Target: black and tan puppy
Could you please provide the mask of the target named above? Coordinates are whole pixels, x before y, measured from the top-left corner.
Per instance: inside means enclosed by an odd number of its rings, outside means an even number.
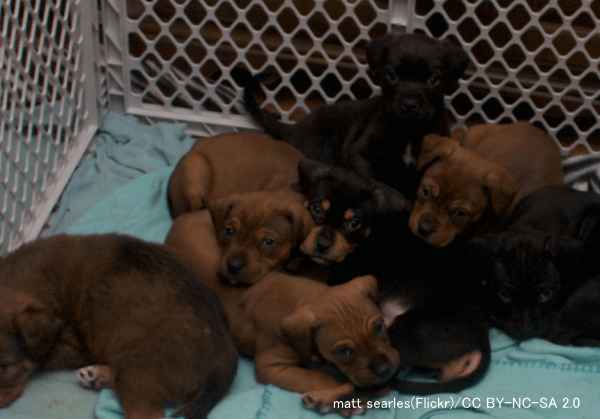
[[[225,314],[216,297],[184,261],[163,246],[120,235],[106,235],[76,236],[60,235],[38,240],[24,246],[0,261],[0,406],[7,406],[22,394],[29,376],[38,369],[50,370],[80,368],[90,364],[101,365],[104,372],[108,371],[103,385],[111,385],[128,419],[163,419],[165,405],[186,404],[175,415],[190,418],[205,417],[214,405],[224,396],[235,376],[237,365],[237,353],[227,326]]]
[[[305,196],[305,205],[312,217],[315,224],[304,241],[300,246],[300,250],[315,261],[322,264],[340,263],[359,246],[367,240],[375,228],[387,228],[382,223],[385,218],[392,214],[403,214],[407,217],[412,208],[410,202],[399,192],[382,183],[360,176],[354,172],[314,160],[304,159],[298,165],[299,183],[292,188]]]
[[[306,157],[351,169],[364,176],[373,177],[391,186],[412,199],[418,184],[418,178],[415,170],[423,136],[429,133],[448,135],[444,95],[453,91],[469,60],[465,51],[447,41],[442,41],[416,34],[396,35],[389,34],[381,38],[371,40],[366,48],[370,76],[375,84],[381,87],[381,95],[366,100],[348,101],[319,107],[296,124],[292,125],[279,122],[275,116],[260,108],[253,97],[265,75],[255,76],[245,89],[244,96],[245,106],[257,123],[276,139],[289,143],[304,153]]]
[[[522,340],[537,337],[543,338],[562,344],[600,345],[600,278],[600,262],[598,258],[600,247],[600,196],[591,192],[580,192],[565,186],[551,186],[527,195],[515,209],[502,232],[473,238],[471,244],[474,256],[479,262],[482,277],[485,281],[486,295],[494,324],[516,339]]]

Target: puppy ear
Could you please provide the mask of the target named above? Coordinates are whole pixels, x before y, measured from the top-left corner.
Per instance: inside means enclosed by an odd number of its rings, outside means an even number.
[[[348,282],[348,286],[356,287],[362,294],[369,298],[376,303],[378,302],[378,288],[377,279],[372,275],[364,275],[366,276],[357,277]]]
[[[390,43],[393,35],[389,34],[379,38],[372,39],[367,45],[366,49],[367,61],[369,66],[368,73],[374,84],[379,86],[382,85],[385,68],[384,62],[389,50]]]
[[[446,52],[447,68],[447,76],[452,85],[462,76],[470,60],[469,57],[463,48],[456,46],[447,40],[442,41]]]
[[[491,207],[495,214],[500,214],[503,212],[513,199],[517,190],[517,185],[515,180],[502,168],[495,168],[486,174],[483,181],[483,185],[489,192]]]
[[[282,212],[284,216],[288,217],[292,225],[294,238],[293,236],[292,246],[295,247],[302,243],[307,236],[314,225],[314,221],[308,210],[303,205],[297,204],[289,204]]]
[[[215,232],[218,234],[224,222],[227,218],[229,214],[234,207],[239,204],[238,194],[235,194],[209,202],[208,207],[215,228]]]
[[[584,245],[581,240],[567,236],[552,234],[548,234],[544,240],[543,246],[544,250],[554,262],[562,275],[567,274],[573,267],[579,263],[583,255]]]
[[[423,137],[422,146],[418,160],[416,170],[420,171],[431,165],[436,161],[450,156],[453,152],[458,143],[452,139],[435,134],[429,134]]]
[[[409,200],[397,190],[386,185],[378,183],[378,187],[372,192],[378,207],[378,211],[383,214],[406,213],[412,212],[413,208]]]
[[[62,322],[52,314],[49,310],[42,307],[29,306],[14,318],[14,325],[24,349],[31,359],[37,362],[42,362],[52,349],[56,343],[60,332],[62,328]]]
[[[300,193],[305,194],[316,180],[328,174],[331,169],[331,165],[316,160],[308,159],[301,159],[298,164],[298,170],[299,180],[296,187],[292,186],[293,190]]]
[[[285,317],[282,321],[282,330],[284,334],[289,340],[293,347],[305,358],[310,358],[313,354],[314,344],[313,346],[314,334],[319,324],[317,319],[313,312],[310,309],[305,308],[294,311],[295,312]]]

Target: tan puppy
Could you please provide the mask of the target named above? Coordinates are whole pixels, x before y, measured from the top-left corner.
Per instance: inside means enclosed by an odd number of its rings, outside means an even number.
[[[234,194],[210,203],[209,208],[214,224],[221,252],[217,273],[232,285],[253,284],[269,271],[282,269],[289,258],[293,249],[299,246],[304,240],[314,223],[310,214],[303,204],[304,197],[288,188],[275,192],[259,191],[243,194]]]
[[[275,190],[298,181],[297,164],[303,157],[302,153],[290,145],[273,139],[266,135],[251,131],[225,133],[212,137],[198,139],[190,151],[181,158],[170,177],[168,188],[168,197],[172,218],[184,213],[198,210],[206,207],[207,201],[233,194],[261,190]]]
[[[552,139],[541,130],[525,121],[506,125],[479,125],[468,130],[460,144],[455,139],[445,138],[435,134],[427,135],[424,139],[423,147],[418,160],[418,170],[426,169],[420,183],[413,211],[408,222],[411,231],[428,243],[438,247],[444,247],[453,241],[455,237],[468,228],[471,233],[489,231],[511,213],[515,205],[526,195],[544,186],[564,183],[560,151]]]
[[[383,383],[392,377],[399,365],[398,354],[390,345],[381,314],[374,301],[377,297],[377,282],[372,276],[358,278],[346,284],[334,287],[310,280],[270,271],[251,287],[234,287],[219,279],[216,269],[220,259],[220,253],[209,211],[200,211],[177,217],[164,243],[176,250],[186,259],[190,261],[207,284],[218,296],[226,312],[236,345],[243,353],[255,357],[256,379],[262,383],[271,383],[285,389],[302,393],[305,406],[323,411],[333,410],[332,402],[354,391],[356,387],[372,386]],[[302,362],[331,362],[351,380],[344,385],[324,372],[301,368]],[[339,412],[344,415],[361,412],[356,410],[340,408]]]
[[[255,359],[255,377],[261,383],[270,383],[287,390],[301,393],[305,407],[315,409],[323,413],[334,410],[333,402],[361,387],[369,387],[381,385],[393,377],[399,365],[399,358],[396,350],[391,347],[382,316],[376,304],[377,296],[377,280],[372,276],[360,277],[342,285],[331,286],[305,278],[296,277],[277,272],[270,272],[244,294],[240,302],[241,316],[229,321],[239,350]],[[343,384],[324,372],[303,367],[308,362],[328,363],[333,365],[348,377],[350,382]],[[351,410],[340,409],[340,413],[346,415],[353,414]]]

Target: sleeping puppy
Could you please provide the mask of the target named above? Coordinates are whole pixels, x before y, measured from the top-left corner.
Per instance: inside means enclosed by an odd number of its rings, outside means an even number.
[[[253,95],[260,90],[260,82],[267,77],[263,74],[256,75],[245,88],[244,99],[246,108],[257,123],[276,139],[289,143],[304,153],[306,157],[353,170],[363,176],[377,179],[398,190],[411,200],[414,196],[419,181],[415,170],[423,136],[429,133],[448,135],[444,95],[453,91],[469,60],[465,51],[447,41],[442,41],[416,34],[390,35],[371,40],[366,48],[370,75],[374,83],[381,87],[381,95],[366,100],[348,101],[319,107],[294,125],[282,123],[273,115],[259,107]]]
[[[377,296],[377,280],[372,276],[357,277],[348,283],[332,287],[309,279],[271,272],[249,288],[240,300],[242,315],[231,321],[231,329],[242,353],[254,358],[256,380],[261,383],[270,383],[286,390],[301,393],[305,407],[324,413],[338,411],[345,416],[362,412],[342,407],[338,410],[333,402],[367,388],[381,386],[393,377],[399,365],[398,353],[391,347],[382,316],[376,304]],[[306,363],[331,364],[349,380],[344,382],[321,370],[306,368]]]
[[[172,218],[184,213],[198,210],[206,207],[208,201],[233,194],[261,190],[274,190],[287,186],[297,181],[297,173],[295,169],[299,160],[303,158],[303,154],[290,145],[274,140],[266,135],[250,131],[224,133],[213,137],[198,139],[190,150],[180,159],[170,178],[168,188],[168,200]]]
[[[256,282],[266,273],[272,270],[282,270],[294,249],[304,241],[313,224],[312,218],[302,204],[303,196],[287,188],[272,192],[261,191],[230,195],[210,203],[209,207],[221,252],[217,274],[232,285],[250,285]]]
[[[545,186],[564,183],[560,152],[556,144],[541,130],[525,121],[506,125],[480,125],[469,129],[460,144],[456,140],[432,134],[425,137],[418,163],[418,170],[424,170],[413,211],[409,221],[411,231],[429,244],[440,247],[446,246],[458,236],[467,237],[492,230],[510,214],[517,203],[526,195]]]
[[[224,312],[216,297],[184,261],[161,245],[148,243],[131,237],[111,234],[107,235],[74,236],[60,235],[38,240],[25,245],[0,262],[0,407],[7,406],[22,394],[28,379],[34,371],[80,368],[90,364],[102,365],[101,370],[110,373],[103,384],[112,386],[127,418],[138,419],[163,418],[165,405],[185,404],[175,415],[190,418],[205,417],[215,404],[224,396],[235,376],[237,365],[237,353],[228,329]]]
[[[388,215],[399,213],[407,215],[412,207],[408,200],[397,191],[381,183],[368,178],[364,178],[351,171],[314,160],[304,159],[298,165],[299,182],[292,187],[305,196],[305,204],[313,219],[315,224],[304,241],[300,246],[300,250],[315,261],[322,264],[340,263],[359,246],[369,238],[374,228],[386,228],[378,224]]]
[[[485,281],[486,295],[491,311],[491,318],[495,325],[514,338],[520,340],[536,337],[544,338],[559,344],[579,344],[600,346],[600,289],[598,253],[600,249],[600,196],[591,192],[580,192],[563,185],[544,188],[529,195],[521,201],[507,222],[502,232],[473,238],[471,244],[474,256],[480,263],[481,274]]]

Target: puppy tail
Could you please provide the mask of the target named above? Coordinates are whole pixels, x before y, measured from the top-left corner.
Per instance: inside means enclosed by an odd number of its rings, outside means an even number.
[[[270,72],[266,71],[252,77],[244,89],[243,98],[245,108],[256,122],[265,129],[266,133],[277,140],[285,141],[290,137],[293,130],[294,124],[287,124],[278,120],[276,115],[260,107],[255,98],[255,94],[261,91],[261,82],[265,80],[268,76]]]
[[[396,379],[390,382],[390,388],[404,394],[426,395],[442,393],[456,393],[473,386],[483,379],[489,367],[491,359],[491,349],[488,345],[484,350],[482,354],[482,358],[478,366],[472,373],[467,376],[450,381],[441,383],[431,382],[424,382]]]
[[[184,406],[171,416],[174,417],[183,417],[187,419],[205,419],[218,402],[225,396],[231,385],[237,373],[237,362],[231,362],[231,359],[237,359],[237,353],[224,355],[231,348],[224,348],[224,352],[220,363],[214,360],[210,366],[211,370],[194,397]]]

